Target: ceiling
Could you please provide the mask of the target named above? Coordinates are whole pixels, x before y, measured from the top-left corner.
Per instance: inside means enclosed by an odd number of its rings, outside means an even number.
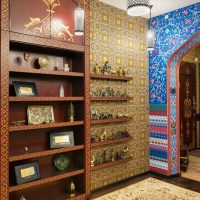
[[[200,0],[150,0],[150,5],[153,5],[152,13],[152,17],[160,15],[177,9],[200,2]],[[126,10],[127,4],[127,0],[99,0],[103,2],[119,8],[125,10]],[[149,15],[145,16],[143,17],[149,18]]]

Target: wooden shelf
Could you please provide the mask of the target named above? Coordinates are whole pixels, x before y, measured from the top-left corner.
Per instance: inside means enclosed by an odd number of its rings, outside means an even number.
[[[91,97],[91,101],[127,101],[132,100],[132,97]]]
[[[40,129],[46,129],[53,128],[62,127],[75,126],[82,125],[85,123],[82,121],[77,121],[73,122],[64,122],[54,123],[46,124],[36,125],[32,125],[16,126],[10,126],[9,129],[10,132],[17,131],[33,130]]]
[[[132,118],[112,118],[108,119],[103,119],[95,120],[91,120],[91,124],[98,124],[111,123],[126,122],[130,120]]]
[[[62,174],[55,176],[54,176],[47,178],[42,179],[28,183],[20,185],[14,186],[9,187],[9,192],[13,192],[18,191],[20,190],[29,188],[37,186],[48,183],[63,179],[74,176],[81,174],[82,174],[86,171],[83,169],[79,169],[81,170],[76,170]]]
[[[105,79],[109,80],[124,81],[129,81],[133,79],[132,77],[126,77],[122,76],[110,75],[96,74],[92,74],[89,76],[93,79]]]
[[[102,146],[110,144],[122,143],[123,142],[129,141],[131,137],[125,137],[123,138],[110,140],[102,141],[91,143],[91,147],[95,147]]]
[[[132,157],[127,157],[129,158],[122,159],[115,161],[107,163],[100,164],[90,168],[92,169],[90,170],[94,171],[107,168],[116,166],[117,165],[125,163],[130,161],[131,159],[132,161]]]
[[[10,67],[9,71],[13,73],[20,73],[31,74],[48,75],[64,76],[69,77],[84,77],[84,73],[74,72],[68,72],[60,71],[46,70],[36,69],[21,67]]]
[[[9,101],[12,102],[42,102],[40,101],[46,102],[50,102],[50,101],[52,102],[57,101],[55,102],[60,101],[58,102],[65,101],[83,101],[84,99],[84,97],[9,97]]]
[[[38,152],[33,153],[29,153],[21,155],[11,156],[9,158],[9,162],[11,162],[23,160],[32,158],[41,157],[52,155],[60,153],[68,152],[84,149],[84,146],[83,145],[79,145],[77,146],[64,148],[49,150]]]

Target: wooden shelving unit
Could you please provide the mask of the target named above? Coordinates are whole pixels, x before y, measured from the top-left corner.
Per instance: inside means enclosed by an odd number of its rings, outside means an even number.
[[[133,157],[130,157],[126,158],[118,160],[111,162],[100,164],[97,165],[91,168],[92,171],[95,171],[111,167],[115,167],[114,166],[128,162],[133,159],[131,158]]]
[[[0,139],[2,143],[0,147],[1,166],[0,167],[0,199],[5,200],[19,200],[23,195],[26,199],[33,200],[42,200],[46,199],[61,200],[82,200],[89,199],[90,195],[90,146],[90,93],[89,50],[89,0],[87,0],[85,6],[81,1],[81,5],[85,10],[85,29],[83,37],[74,35],[74,10],[77,5],[73,0],[63,1],[57,6],[66,8],[66,12],[62,13],[62,9],[53,10],[52,2],[48,2],[48,5],[41,1],[25,1],[21,3],[29,8],[26,14],[19,9],[17,0],[10,2],[0,1],[1,10],[5,16],[1,21],[2,28],[0,32],[1,43],[0,48],[2,60],[0,66],[1,75],[0,83],[1,87],[0,104],[0,113],[1,130]],[[62,23],[69,26],[69,31],[74,36],[70,36],[64,31],[64,37],[52,35],[52,29],[47,28],[52,26],[53,15],[43,24],[45,29],[39,35],[32,30],[25,30],[24,23],[29,21],[35,11],[37,12],[40,19],[48,13],[53,12],[57,18],[68,19]],[[55,123],[32,125],[28,125],[27,107],[32,106],[46,106],[52,106],[53,110]],[[37,162],[39,169],[40,179],[21,184],[17,183],[15,172],[16,166]],[[73,132],[74,145],[68,147],[53,149],[50,148],[50,134],[57,132]],[[33,82],[37,90],[37,95],[32,97],[24,96],[18,97],[15,90],[14,82]],[[63,172],[59,172],[54,165],[55,156],[60,154],[67,156],[69,160],[68,168]],[[69,196],[69,187],[72,179],[76,188],[76,194],[73,198]],[[74,122],[70,122],[69,106],[72,101],[74,108]],[[46,58],[47,64],[46,69],[42,69],[41,64],[38,60]],[[64,69],[65,64],[69,64],[70,72],[65,72]],[[25,125],[13,126],[20,121],[25,121]],[[60,97],[62,87],[64,90],[64,97]],[[46,6],[50,6],[50,10],[46,10]]]
[[[132,100],[132,97],[91,97],[91,101],[127,101]]]
[[[108,119],[105,119],[91,120],[91,124],[99,124],[114,123],[127,122],[132,118],[112,118]]]
[[[62,127],[66,127],[77,126],[82,125],[85,123],[82,121],[76,121],[74,122],[63,122],[55,123],[47,124],[35,125],[31,125],[15,126],[10,126],[9,129],[10,132],[17,131],[24,131],[31,130],[42,129],[57,128]]]
[[[132,80],[132,77],[126,77],[122,76],[110,75],[96,74],[90,74],[91,79],[105,79],[109,80],[122,81],[128,81]]]
[[[130,140],[132,138],[130,137],[125,137],[123,138],[110,140],[102,141],[91,143],[91,147],[96,147],[103,146],[111,144],[114,144],[126,142]]]

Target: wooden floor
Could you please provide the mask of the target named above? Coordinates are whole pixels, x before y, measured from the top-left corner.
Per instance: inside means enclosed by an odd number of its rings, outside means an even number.
[[[150,172],[134,177],[130,178],[120,182],[112,184],[103,188],[96,190],[92,193],[92,199],[95,198],[99,197],[106,194],[117,190],[138,182],[146,179],[147,178],[152,177],[175,185],[187,189],[200,193],[200,182],[185,178],[181,177],[166,177],[162,175],[157,174]]]

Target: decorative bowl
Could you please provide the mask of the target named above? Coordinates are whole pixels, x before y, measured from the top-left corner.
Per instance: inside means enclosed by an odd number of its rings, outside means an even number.
[[[61,155],[56,155],[54,158],[54,162],[53,160],[55,168],[59,171],[65,171],[68,167],[70,162],[69,158],[65,155],[63,154],[59,154]]]

